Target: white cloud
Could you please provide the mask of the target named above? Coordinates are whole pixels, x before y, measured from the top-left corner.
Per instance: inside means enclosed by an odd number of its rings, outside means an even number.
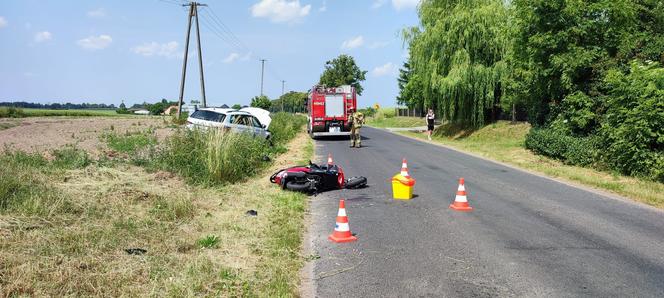
[[[93,18],[101,18],[106,16],[106,13],[104,9],[102,8],[97,8],[99,9],[92,10],[87,12],[87,16]]]
[[[224,59],[223,60],[224,63],[230,63],[234,62],[240,58],[240,54],[234,52],[232,53],[231,53]]]
[[[406,9],[411,8],[415,8],[420,2],[420,0],[392,0],[392,4],[395,9],[398,10]]]
[[[322,5],[319,9],[319,12],[325,12],[327,9],[327,1],[325,0],[323,0],[323,4]]]
[[[6,27],[8,24],[7,20],[4,17],[0,16],[0,28]]]
[[[311,5],[302,6],[298,0],[262,0],[251,7],[251,12],[253,17],[268,17],[272,22],[279,23],[283,22],[294,23],[300,21],[310,13]]]
[[[381,7],[385,4],[386,0],[374,0],[374,2],[372,4],[371,8],[376,9]]]
[[[98,50],[103,49],[107,47],[111,44],[112,40],[111,36],[102,34],[98,36],[90,36],[86,38],[78,40],[77,44],[84,49],[89,50]]]
[[[34,41],[38,43],[50,40],[52,39],[52,35],[51,33],[47,31],[42,31],[44,32],[39,32],[35,34],[34,39]]]
[[[249,52],[247,53],[243,56],[242,57],[240,60],[243,61],[247,61],[251,58],[252,54],[252,52]]]
[[[372,49],[376,49],[385,47],[390,44],[388,43],[390,42],[373,42],[367,46],[367,48]]]
[[[249,60],[252,54],[251,52],[247,53],[244,55],[234,52],[231,52],[227,57],[222,60],[223,63],[232,63],[238,61],[245,61]]]
[[[183,53],[178,52],[179,44],[175,41],[165,43],[161,44],[156,42],[143,43],[143,44],[131,48],[131,51],[137,54],[148,57],[153,56],[159,56],[163,57],[172,58],[182,57]]]
[[[398,73],[398,69],[396,65],[390,62],[387,63],[381,66],[376,67],[372,70],[372,74],[377,77],[389,75],[396,76]]]
[[[364,43],[364,39],[362,35],[355,37],[350,39],[343,42],[341,46],[342,49],[351,49],[359,47],[363,45]]]

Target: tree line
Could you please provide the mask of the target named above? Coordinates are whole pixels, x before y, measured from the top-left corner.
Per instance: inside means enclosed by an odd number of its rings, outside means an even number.
[[[63,104],[59,103],[44,104],[38,103],[25,102],[21,101],[22,102],[0,102],[0,106],[9,107],[23,108],[44,109],[62,110],[75,109],[114,109],[116,108],[114,104],[106,105],[108,104],[85,103],[77,104],[68,102]]]
[[[572,164],[589,165],[664,181],[664,33],[664,0],[580,0],[576,1],[554,0],[423,0],[418,8],[419,26],[403,29],[403,37],[410,54],[400,73],[398,102],[412,107],[432,108],[446,121],[477,127],[501,118],[516,119],[519,112],[534,126],[525,143],[529,148]]]

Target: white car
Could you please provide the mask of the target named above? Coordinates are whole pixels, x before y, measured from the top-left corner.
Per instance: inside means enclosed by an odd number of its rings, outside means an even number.
[[[233,131],[247,133],[266,139],[270,138],[271,134],[268,130],[271,119],[268,111],[258,108],[244,108],[239,110],[218,108],[202,108],[193,112],[187,119],[187,128],[198,128],[204,129],[211,128],[228,128]]]

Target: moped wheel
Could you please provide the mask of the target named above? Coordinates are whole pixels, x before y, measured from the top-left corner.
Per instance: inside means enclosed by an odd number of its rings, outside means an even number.
[[[301,182],[290,181],[286,183],[286,189],[288,189],[294,191],[304,192],[309,191],[311,187],[311,181]]]

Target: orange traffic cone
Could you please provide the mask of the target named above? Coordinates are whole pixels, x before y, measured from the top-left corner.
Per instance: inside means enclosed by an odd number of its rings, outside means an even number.
[[[404,177],[410,177],[408,170],[407,162],[405,158],[403,158],[402,163],[401,173],[400,174]]]
[[[351,234],[349,227],[349,222],[346,214],[345,207],[345,201],[341,198],[339,205],[338,215],[337,215],[335,228],[333,233],[327,238],[330,240],[339,243],[356,241],[358,239]]]
[[[330,166],[333,165],[333,161],[332,156],[333,155],[329,154],[328,155],[327,163],[329,167]]]
[[[464,178],[460,178],[459,183],[458,190],[456,194],[455,201],[451,204],[450,204],[449,208],[459,211],[472,211],[473,207],[469,206],[467,199],[466,194],[464,183]]]

